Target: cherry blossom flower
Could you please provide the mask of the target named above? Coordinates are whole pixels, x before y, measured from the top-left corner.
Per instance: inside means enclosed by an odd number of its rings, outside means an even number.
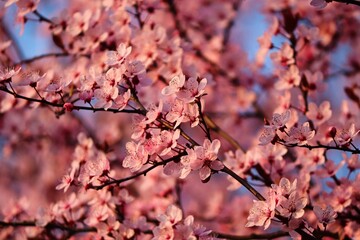
[[[82,181],[84,185],[93,182],[96,178],[104,176],[108,174],[110,170],[110,166],[109,161],[106,156],[105,153],[99,151],[93,156],[87,160],[82,170],[80,177],[79,177]]]
[[[309,122],[305,122],[302,126],[298,127],[292,127],[289,132],[286,141],[287,144],[294,144],[303,145],[307,144],[307,142],[313,138],[315,134],[315,131],[310,129]]]
[[[68,25],[66,29],[66,31],[70,33],[73,36],[79,35],[81,33],[86,31],[89,27],[90,19],[92,18],[93,14],[90,9],[83,12],[84,13],[78,12],[74,13],[68,21]]]
[[[56,190],[59,190],[64,189],[64,192],[66,192],[73,182],[74,180],[74,176],[69,175],[65,175],[65,177],[64,175],[60,184],[56,186]]]
[[[291,116],[291,112],[289,109],[287,110],[281,114],[277,113],[274,113],[272,118],[271,125],[273,125],[276,129],[280,129],[284,127],[285,125],[289,120]]]
[[[151,105],[149,108],[147,113],[146,114],[147,119],[146,119],[144,123],[147,124],[148,124],[152,123],[162,115],[163,106],[163,102],[164,101],[160,100],[158,106],[154,105]]]
[[[58,93],[62,92],[62,90],[66,88],[72,81],[72,79],[68,78],[69,79],[63,78],[55,78],[51,79],[45,90],[45,91],[49,92]]]
[[[198,239],[203,240],[208,239],[210,238],[207,238],[212,231],[210,230],[206,230],[206,228],[204,226],[197,224],[194,223],[194,217],[191,215],[184,220],[184,226],[191,229],[193,233],[193,238],[190,237],[189,239]],[[176,228],[179,230],[179,227]]]
[[[160,150],[158,151],[162,151],[158,154],[161,156],[163,156],[169,153],[172,149],[176,147],[177,143],[178,138],[179,140],[180,134],[180,130],[178,129],[173,132],[164,130],[165,131],[161,131],[160,136]]]
[[[195,151],[192,149],[186,149],[187,155],[181,157],[181,162],[182,166],[180,168],[180,176],[178,176],[182,179],[186,178],[191,171],[191,163],[196,161],[197,160],[197,156]]]
[[[279,81],[277,83],[276,81],[275,88],[278,90],[282,90],[289,89],[295,86],[299,86],[301,80],[301,76],[300,75],[299,70],[296,65],[291,65],[289,69],[286,71],[281,72]]]
[[[351,202],[352,204],[352,199],[351,197],[353,193],[354,188],[353,190],[352,186],[348,186],[338,185],[340,186],[336,186],[331,193],[329,200],[329,204],[333,207],[334,211],[339,212],[343,212],[346,207],[350,206]]]
[[[136,60],[132,60],[134,61],[127,61],[126,64],[126,70],[125,75],[130,78],[132,82],[135,86],[138,85],[145,86],[149,86],[152,82],[152,80],[147,76],[146,71],[145,65],[140,61]]]
[[[38,82],[43,79],[46,75],[46,73],[45,73],[41,75],[39,71],[35,71],[24,75],[21,80],[22,81],[17,82],[17,84],[15,85],[21,86],[25,86],[36,87],[37,83]]]
[[[185,82],[185,75],[181,74],[178,76],[173,77],[169,83],[169,85],[162,89],[162,94],[165,95],[171,95],[175,93],[179,92],[180,89],[184,86]]]
[[[110,66],[116,65],[119,64],[119,65],[123,63],[124,61],[129,55],[131,53],[132,47],[125,47],[127,46],[123,43],[120,43],[118,47],[117,46],[117,51],[107,51],[107,64]]]
[[[135,115],[134,117],[133,115],[133,122],[132,133],[131,138],[135,140],[137,140],[143,137],[144,137],[145,129],[146,131],[148,124],[147,126],[146,118],[143,118],[145,117]]]
[[[156,227],[153,229],[153,233],[154,237],[153,236],[152,240],[161,240],[170,239],[174,239],[174,231],[172,227],[166,227],[162,228],[158,227]]]
[[[0,67],[0,83],[2,83],[6,81],[9,81],[13,76],[18,74],[20,72],[21,68],[20,66],[9,68],[5,68],[1,66]]]
[[[127,142],[126,147],[128,154],[124,159],[122,165],[125,168],[130,168],[130,171],[134,172],[137,171],[147,162],[148,158],[148,154],[145,150],[144,146],[139,143],[137,144],[133,142]]]
[[[167,120],[173,123],[175,122],[174,128],[176,128],[180,125],[183,120],[185,116],[185,103],[182,101],[178,99],[176,99],[172,102],[171,106],[171,110],[166,114],[166,120]]]
[[[319,107],[316,106],[316,104],[312,103],[313,102],[309,103],[309,110],[306,114],[307,117],[311,120],[318,126],[322,124],[331,118],[332,112],[330,108],[330,102],[326,101],[325,101],[321,103]]]
[[[284,196],[288,196],[296,190],[297,186],[297,179],[295,179],[292,183],[286,178],[281,178],[281,179],[278,186],[281,190],[281,194]]]
[[[217,159],[217,155],[221,145],[221,142],[217,139],[216,139],[211,142],[207,139],[206,138],[202,146],[195,146],[194,149],[195,152],[197,157],[196,160],[194,160],[190,162],[190,166],[192,170],[199,170],[200,179],[203,180],[207,179],[210,176],[212,168],[214,170],[221,170],[223,167],[223,163],[218,160]]]
[[[249,212],[249,215],[247,219],[246,227],[259,226],[264,226],[265,231],[270,225],[271,221],[271,220],[275,215],[275,201],[273,200],[263,201],[253,200],[253,205]]]
[[[194,102],[195,98],[200,96],[204,93],[207,82],[207,79],[205,78],[201,79],[201,80],[194,77],[191,77],[186,81],[184,85],[177,94],[177,97],[182,100],[188,103],[193,102]]]
[[[314,206],[313,210],[316,216],[320,223],[324,224],[325,226],[335,221],[337,214],[334,210],[330,205],[327,205],[325,209],[324,209],[319,206]]]
[[[281,204],[280,212],[283,216],[297,219],[302,217],[305,213],[304,209],[307,203],[307,198],[305,197],[300,196],[297,192],[292,192],[289,197],[285,200],[282,201]]]
[[[119,221],[116,221],[116,218],[111,216],[111,217],[108,218],[106,223],[102,222],[98,223],[96,227],[97,227],[98,231],[98,232],[102,237],[106,239],[109,235],[114,235],[119,230],[120,226],[121,225]]]
[[[281,47],[280,51],[277,51],[270,54],[270,58],[277,64],[285,66],[287,65],[291,65],[295,63],[294,56],[294,52],[290,45],[286,41]]]
[[[119,111],[125,109],[125,108],[127,105],[131,97],[131,92],[129,88],[125,93],[121,94],[118,95],[116,99],[114,99],[114,104]]]
[[[312,73],[308,70],[304,70],[304,75],[306,79],[307,85],[305,86],[308,91],[310,96],[316,96],[316,94],[320,91],[324,91],[326,87],[326,86],[323,81],[324,79],[322,72],[318,71]]]
[[[335,139],[338,143],[338,144],[342,146],[346,146],[351,143],[353,139],[360,131],[360,130],[356,131],[355,130],[355,125],[356,124],[352,123],[349,128],[350,129],[342,129],[342,130],[337,132]]]
[[[167,209],[165,213],[166,214],[162,214],[156,218],[160,221],[160,223],[159,227],[162,228],[169,227],[167,226],[172,226],[176,224],[182,220],[182,213],[181,209],[174,205],[170,205]]]
[[[97,100],[97,101],[94,106],[96,108],[103,108],[106,110],[110,108],[113,104],[116,98],[117,100],[118,96],[118,88],[116,87],[111,86],[109,83],[105,82],[103,86],[99,89],[96,89],[94,92],[94,96]]]
[[[283,157],[287,152],[287,148],[281,145],[277,144],[275,145],[267,145],[261,148],[262,151],[258,154],[262,157],[260,157],[260,162],[261,162],[263,166],[267,166],[270,168],[272,167],[270,166],[268,166],[274,164],[276,162],[280,162],[284,160]]]
[[[105,207],[100,207],[96,208],[93,208],[88,217],[84,222],[88,225],[90,226],[94,226],[100,223],[101,222],[106,221],[109,217],[109,212],[107,208]]]
[[[323,169],[321,169],[317,170],[317,173],[319,176],[324,178],[334,176],[339,169],[343,166],[345,162],[343,161],[342,161],[338,164],[334,164],[336,163],[332,160],[330,159],[328,160],[327,160],[323,166]]]
[[[259,139],[260,142],[259,145],[268,145],[266,144],[270,143],[274,144],[276,140],[277,135],[276,134],[276,128],[272,125],[267,125],[263,127],[265,128],[264,129]]]
[[[356,105],[355,103],[347,101],[348,100],[343,100],[341,106],[341,117],[340,121],[343,123],[351,122],[355,122],[356,120],[356,116],[358,116],[359,112],[359,110]]]
[[[345,154],[341,155],[343,156],[344,160],[347,164],[347,168],[348,168],[350,172],[352,172],[358,169],[360,169],[360,159],[358,154],[353,154],[349,157]]]

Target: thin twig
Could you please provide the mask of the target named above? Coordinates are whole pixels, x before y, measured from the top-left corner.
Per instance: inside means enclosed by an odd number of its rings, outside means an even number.
[[[290,234],[287,232],[280,231],[276,232],[263,234],[253,234],[241,236],[222,233],[213,232],[214,236],[215,236],[218,238],[233,240],[241,240],[260,239],[275,239],[281,237],[287,236]]]

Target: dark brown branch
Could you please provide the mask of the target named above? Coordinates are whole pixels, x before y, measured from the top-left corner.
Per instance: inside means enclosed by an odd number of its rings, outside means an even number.
[[[258,200],[265,201],[266,199],[254,188],[248,183],[246,179],[244,179],[239,176],[234,172],[230,169],[225,166],[224,167],[221,171],[229,175],[239,182],[240,183],[254,195]]]
[[[355,0],[327,0],[327,2],[331,2],[334,1],[332,2],[344,3],[348,5],[348,4],[357,5],[355,6],[360,6],[360,2]]]
[[[41,14],[36,10],[32,13],[35,14],[39,19],[39,21],[46,22],[52,24],[54,23],[49,19]]]
[[[212,130],[217,133],[225,139],[234,147],[243,151],[244,151],[239,143],[225,131],[220,128],[208,115],[204,115],[204,122],[206,122],[207,126]]]
[[[88,232],[95,232],[97,231],[96,228],[73,228],[59,224],[50,222],[43,227],[41,228],[50,229],[58,229],[63,230],[68,232],[72,235],[79,233]],[[40,227],[42,226],[37,226],[35,222],[33,221],[13,222],[8,222],[0,221],[0,228],[3,227]]]
[[[240,236],[227,234],[221,233],[213,232],[215,237],[219,238],[233,240],[241,240],[260,239],[275,239],[281,237],[287,236],[289,235],[288,232],[279,231],[277,232],[270,233],[264,234],[252,234],[244,236]]]
[[[0,91],[2,91],[10,94],[14,96],[15,98],[22,99],[26,100],[30,102],[36,102],[40,103],[44,105],[61,108],[63,109],[63,104],[56,103],[54,102],[50,102],[44,99],[37,99],[24,96],[11,91],[8,89],[4,87],[0,87]],[[117,110],[119,109],[110,108],[106,110],[103,108],[95,108],[83,106],[79,106],[75,105],[73,107],[74,110],[86,110],[96,112],[102,111],[107,112],[118,113],[122,112],[123,113],[130,113],[143,114],[143,111],[138,109],[131,110],[129,109]]]
[[[147,173],[156,168],[160,166],[163,166],[170,162],[175,161],[173,160],[177,160],[182,156],[186,154],[184,153],[182,153],[175,156],[161,162],[157,162],[153,165],[150,167],[131,176],[124,178],[107,182],[101,185],[96,186],[92,186],[89,188],[92,188],[96,190],[99,190],[107,186],[112,185],[117,185],[124,182],[137,178],[143,175],[146,176]]]
[[[356,150],[347,148],[345,148],[338,146],[330,146],[321,144],[315,145],[307,145],[289,144],[279,142],[279,144],[281,144],[287,147],[295,147],[306,148],[310,150],[315,149],[322,148],[328,150],[336,150],[340,151],[349,152],[353,154],[360,154],[360,150]]]

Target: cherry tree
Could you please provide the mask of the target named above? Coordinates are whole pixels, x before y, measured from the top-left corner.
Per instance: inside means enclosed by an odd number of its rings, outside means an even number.
[[[62,10],[47,13],[48,0],[1,0],[0,5],[0,124],[1,128],[0,189],[0,239],[288,239],[360,239],[360,143],[359,139],[360,125],[360,0],[284,0],[262,1],[226,0],[92,0],[55,1],[51,4]],[[267,29],[258,38],[258,46],[254,58],[233,32],[247,24],[240,21],[243,13],[255,14],[254,7],[265,20]],[[48,40],[47,53],[26,58],[18,41],[29,24],[37,26],[29,37],[40,37]],[[14,36],[12,28],[16,25],[20,31]],[[29,43],[27,51],[33,51]]]

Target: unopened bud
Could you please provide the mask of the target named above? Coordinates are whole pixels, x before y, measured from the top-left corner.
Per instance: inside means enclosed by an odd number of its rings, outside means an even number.
[[[326,132],[326,136],[331,138],[335,138],[337,131],[335,127],[331,127],[330,129],[329,127],[327,134]]]
[[[74,107],[72,103],[66,103],[62,106],[64,107],[66,111],[71,112],[72,111]]]

